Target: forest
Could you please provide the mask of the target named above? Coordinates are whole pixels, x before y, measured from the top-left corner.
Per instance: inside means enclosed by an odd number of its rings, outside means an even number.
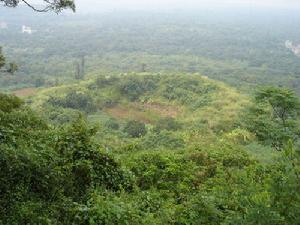
[[[255,18],[241,9],[205,11],[173,12],[114,12],[98,14],[38,13],[28,7],[6,8],[0,7],[0,126],[0,224],[7,225],[31,224],[36,225],[112,225],[119,224],[230,225],[300,225],[300,58],[285,46],[287,40],[297,44],[300,33],[299,15],[294,11],[274,10],[266,15],[264,10],[257,10]],[[60,6],[51,5],[50,11],[60,12],[61,8],[75,8],[71,1],[63,1]]]
[[[300,86],[299,80],[300,74],[299,58],[284,46],[287,39],[297,44],[299,40],[300,26],[298,22],[300,17],[298,12],[275,11],[270,15],[266,15],[266,11],[258,11],[255,18],[244,9],[229,11],[218,9],[210,11],[169,13],[169,14],[149,12],[141,13],[137,12],[129,14],[125,12],[100,14],[95,16],[66,14],[55,15],[51,14],[33,14],[30,9],[16,9],[10,10],[0,8],[0,20],[7,23],[8,29],[0,29],[1,35],[0,43],[7,58],[19,65],[19,70],[12,76],[7,76],[0,80],[0,88],[5,91],[27,87],[54,86],[58,83],[67,83],[74,80],[77,64],[84,56],[87,75],[91,73],[109,73],[144,72],[182,72],[199,73],[210,78],[220,80],[235,87],[247,92],[259,85],[281,85],[291,88],[299,94]],[[22,24],[31,27],[35,32],[30,35],[22,33]]]

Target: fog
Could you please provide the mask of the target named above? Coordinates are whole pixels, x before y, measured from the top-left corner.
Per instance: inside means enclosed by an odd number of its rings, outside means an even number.
[[[77,10],[81,12],[90,11],[115,10],[174,10],[195,9],[199,8],[212,7],[240,7],[240,6],[253,8],[257,7],[288,8],[300,8],[300,4],[298,0],[76,0]]]
[[[179,10],[201,9],[210,7],[215,8],[219,7],[226,8],[246,7],[253,8],[269,8],[292,9],[300,9],[300,4],[299,0],[75,0],[77,8],[77,12],[96,12],[101,11],[124,10],[158,10],[162,11]],[[29,3],[38,4],[42,4],[44,0],[28,0]]]

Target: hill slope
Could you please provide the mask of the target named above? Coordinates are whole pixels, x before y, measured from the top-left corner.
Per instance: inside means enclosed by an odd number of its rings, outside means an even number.
[[[73,116],[78,112],[84,113],[91,123],[97,123],[101,124],[102,128],[109,127],[109,123],[116,123],[117,126],[122,128],[127,121],[134,120],[146,124],[149,130],[153,129],[165,121],[172,123],[180,124],[180,128],[172,133],[184,132],[186,138],[193,136],[195,131],[205,130],[209,133],[217,133],[228,132],[233,129],[240,113],[249,100],[233,89],[220,82],[213,81],[198,74],[157,74],[141,73],[139,74],[125,74],[114,76],[102,76],[70,85],[57,87],[43,90],[31,99],[33,108],[38,109],[55,123],[62,123],[71,121]],[[107,136],[118,136],[117,141],[128,140],[122,133],[112,129]],[[107,146],[110,143],[105,140]],[[116,142],[111,145],[115,146]]]
[[[197,74],[143,74],[124,74],[116,76],[100,76],[73,84],[38,91],[31,97],[26,100],[44,119],[29,109],[18,98],[2,95],[0,99],[0,153],[1,179],[5,181],[0,184],[1,195],[0,220],[2,224],[19,224],[25,221],[35,224],[176,224],[204,224],[209,225],[228,224],[259,224],[267,225],[296,224],[299,220],[299,184],[298,179],[299,157],[291,144],[286,151],[273,153],[270,147],[260,145],[253,134],[241,127],[240,119],[245,115],[243,111],[251,101],[224,84],[210,80]],[[88,123],[79,115],[84,115],[87,119]],[[269,109],[263,105],[263,112]]]

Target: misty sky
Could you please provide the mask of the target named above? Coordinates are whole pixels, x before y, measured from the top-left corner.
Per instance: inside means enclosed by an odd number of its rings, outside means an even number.
[[[77,7],[77,11],[80,12],[106,11],[109,10],[140,10],[138,9],[146,10],[150,10],[154,9],[163,10],[193,9],[209,7],[237,7],[241,6],[248,7],[265,7],[296,8],[300,10],[300,0],[75,0]],[[43,2],[43,0],[26,0],[32,3],[38,4]]]
[[[226,5],[237,6],[244,5],[254,7],[264,6],[265,7],[300,7],[299,0],[76,0],[78,10],[89,9],[118,9],[162,9],[166,10],[171,9],[189,8],[190,9],[195,8],[199,8],[209,6],[222,6]],[[90,6],[93,5],[93,7]]]

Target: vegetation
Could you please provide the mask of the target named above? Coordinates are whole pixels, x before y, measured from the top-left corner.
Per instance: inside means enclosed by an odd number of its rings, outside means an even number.
[[[144,136],[147,132],[145,125],[145,124],[142,123],[138,121],[132,120],[127,122],[124,128],[124,131],[130,136],[134,138],[138,138]]]
[[[15,64],[8,64],[0,51],[0,67],[6,69],[1,71],[0,86],[3,90],[21,89],[13,92],[23,98],[0,92],[0,224],[15,225],[20,224],[63,225],[164,224],[185,225],[195,224],[214,225],[298,225],[300,220],[300,105],[299,92],[284,87],[272,86],[263,86],[247,93],[243,92],[258,84],[277,84],[284,80],[286,85],[298,89],[299,61],[288,50],[284,51],[277,45],[286,24],[275,24],[273,28],[275,39],[261,40],[260,29],[241,28],[241,23],[230,29],[219,24],[215,29],[193,22],[194,15],[186,17],[188,26],[181,20],[164,25],[152,18],[144,21],[128,18],[128,27],[121,26],[118,22],[103,24],[101,39],[97,34],[98,25],[92,21],[87,30],[85,20],[63,19],[53,31],[44,31],[13,44],[10,31],[3,31],[3,40],[8,59],[18,59],[19,71]],[[39,11],[53,10],[57,12],[67,7],[73,8],[73,1],[45,1],[49,6]],[[21,1],[0,1],[5,4],[14,7]],[[221,48],[208,48],[222,41],[225,45]],[[71,31],[75,24],[84,29]],[[266,51],[272,51],[273,58],[267,57]],[[147,29],[138,27],[140,21]],[[229,83],[239,88],[232,87],[222,81]],[[288,75],[282,79],[282,72]],[[236,35],[238,31],[246,35]],[[300,33],[296,28],[294,35]]]
[[[1,182],[1,211],[1,222],[5,224],[18,224],[24,221],[31,223],[72,224],[252,224],[298,224],[300,212],[299,179],[300,158],[298,146],[299,132],[293,124],[299,123],[299,110],[296,106],[298,99],[293,92],[278,88],[267,88],[259,90],[252,100],[239,94],[233,89],[222,84],[197,75],[153,74],[142,73],[116,76],[101,76],[72,85],[46,89],[27,100],[38,113],[36,114],[15,97],[3,95],[4,102],[12,102],[1,111],[1,180],[10,182]],[[86,110],[87,105],[76,107],[72,104],[62,104],[71,93],[76,103],[81,102],[82,96],[88,96],[95,105],[95,111]],[[287,104],[272,106],[279,95],[283,100],[279,103],[288,102],[288,115],[284,123],[272,109],[282,109]],[[57,110],[59,115],[72,118],[61,123],[48,112]],[[138,97],[129,87],[124,94],[124,87],[130,83],[134,84],[136,88],[141,86]],[[283,126],[288,132],[271,135],[278,126]],[[267,156],[271,160],[267,162],[262,159],[267,148],[275,153]],[[282,138],[278,140],[280,134],[289,134],[292,136]],[[273,126],[265,126],[263,131],[261,123],[269,123]],[[73,88],[81,95],[74,95]]]
[[[13,61],[19,66],[19,70],[12,76],[6,76],[0,80],[0,89],[4,91],[36,86],[36,80],[41,78],[45,81],[42,86],[50,87],[59,84],[66,84],[82,79],[83,75],[88,78],[91,74],[113,74],[137,72],[199,73],[210,78],[222,81],[247,93],[251,92],[257,85],[282,85],[300,94],[299,71],[299,58],[283,45],[287,39],[297,43],[299,37],[300,27],[296,21],[300,20],[298,12],[292,11],[275,11],[261,10],[255,12],[255,18],[248,9],[228,10],[223,9],[205,10],[197,12],[184,12],[172,13],[170,17],[162,13],[138,12],[129,14],[124,12],[100,14],[93,16],[54,14],[36,14],[24,7],[20,7],[13,10],[0,8],[0,20],[8,23],[8,28],[0,30],[1,34],[1,45],[8,61]],[[24,24],[36,31],[32,35],[22,34],[20,29]],[[82,61],[84,55],[84,73],[82,73]]]
[[[8,68],[4,68],[6,65],[6,59],[2,52],[2,48],[0,46],[0,73],[6,72],[12,74],[12,75],[16,72],[18,71],[18,66],[14,63],[9,63]]]
[[[299,100],[296,96],[295,93],[289,90],[271,87],[267,87],[258,91],[255,97],[254,105],[249,107],[245,122],[245,127],[256,134],[257,138],[261,141],[265,143],[270,144],[274,147],[279,150],[290,140],[294,141],[298,140],[300,136],[299,123]]]
[[[103,146],[106,136],[122,135],[115,124],[122,124],[122,118],[109,119],[109,126],[96,128],[91,126],[80,116],[73,122],[55,127],[31,110],[15,97],[2,95],[1,100],[5,103],[0,112],[1,170],[1,224],[19,224],[24,222],[42,224],[195,224],[298,224],[300,212],[299,180],[300,156],[291,139],[276,156],[271,163],[259,163],[260,153],[253,154],[249,153],[249,146],[257,141],[255,139],[246,141],[246,136],[241,137],[242,141],[236,136],[245,134],[229,127],[225,134],[217,130],[202,126],[198,128],[188,129],[175,123],[174,119],[157,119],[161,126],[159,134],[155,129],[143,137],[145,128],[142,122],[130,121],[124,124],[124,133],[130,133],[133,129],[132,137],[123,136],[123,141],[128,143],[123,147],[119,144],[108,154]],[[37,96],[38,99],[44,99],[44,95],[50,95],[52,89]],[[181,82],[188,81],[193,78],[181,76]],[[118,84],[113,83],[112,88],[121,88]],[[150,79],[146,76],[141,76],[136,79]],[[93,86],[93,81],[87,84],[87,87]],[[152,75],[151,79],[159,79]],[[163,80],[171,78],[159,77]],[[176,75],[173,80],[176,85]],[[163,90],[166,88],[157,86]]]

